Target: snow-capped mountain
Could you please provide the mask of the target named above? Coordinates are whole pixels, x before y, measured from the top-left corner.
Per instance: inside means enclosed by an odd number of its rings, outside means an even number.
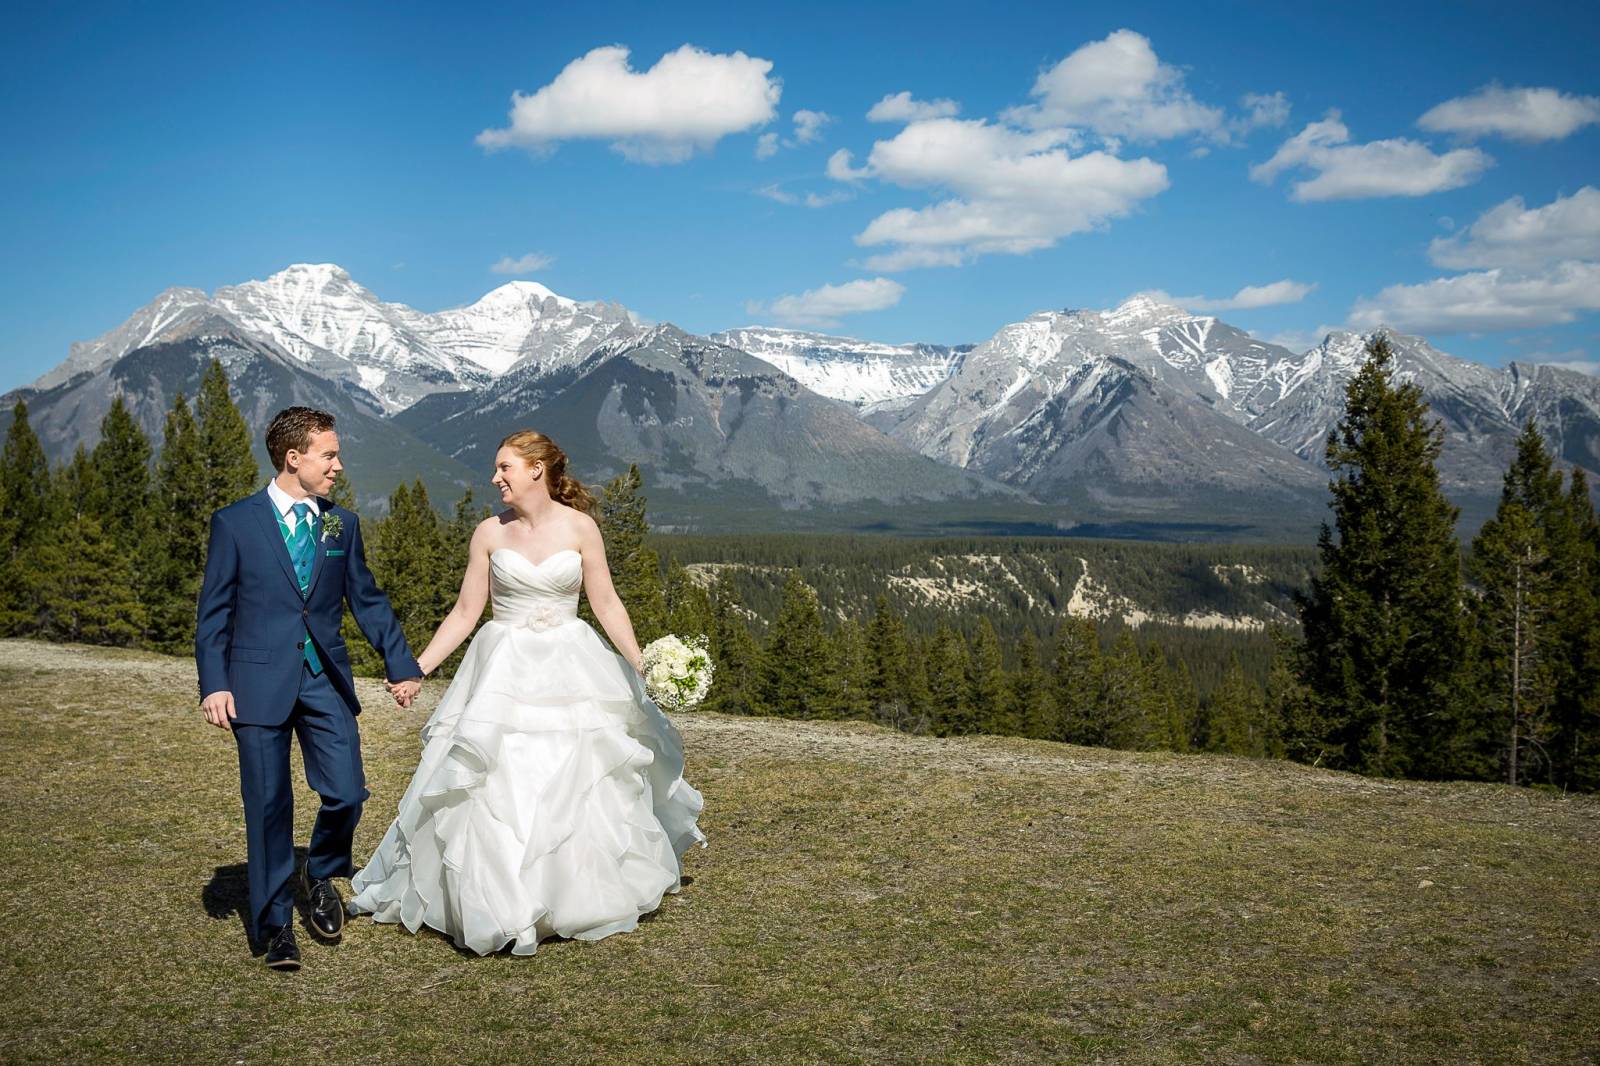
[[[1311,463],[1250,431],[1235,398],[1240,382],[1261,374],[1276,352],[1234,329],[1140,296],[1111,311],[1042,312],[1007,326],[968,354],[951,377],[898,412],[874,412],[867,417],[924,454],[1027,490],[1037,498],[1147,514],[1213,513],[1224,500],[1242,514],[1271,498],[1275,507],[1307,508],[1327,479]]]
[[[67,361],[32,385],[43,390],[116,360],[138,347],[167,341],[193,317],[220,317],[246,333],[267,341],[319,375],[352,384],[369,393],[385,413],[395,413],[434,393],[475,389],[517,366],[529,364],[551,369],[580,359],[609,338],[639,333],[640,327],[628,311],[615,304],[577,301],[561,297],[537,283],[514,282],[501,286],[468,307],[428,313],[379,299],[341,268],[330,264],[295,264],[266,279],[221,288],[210,298],[197,289],[169,289],[119,327],[94,340],[74,345]]]
[[[712,341],[739,349],[773,365],[819,394],[861,407],[905,400],[923,393],[950,377],[971,345],[953,346],[918,344],[891,345],[802,331],[758,326],[751,326],[710,334]]]

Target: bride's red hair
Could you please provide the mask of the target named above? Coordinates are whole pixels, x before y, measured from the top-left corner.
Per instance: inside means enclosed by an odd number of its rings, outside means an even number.
[[[549,481],[549,491],[552,498],[575,509],[592,514],[596,506],[596,497],[579,481],[566,474],[567,456],[550,438],[537,431],[529,429],[513,432],[500,443],[499,448],[513,448],[530,466],[535,462],[543,462]]]

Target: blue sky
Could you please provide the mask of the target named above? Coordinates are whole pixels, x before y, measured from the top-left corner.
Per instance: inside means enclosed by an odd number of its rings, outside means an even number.
[[[578,299],[608,299],[699,333],[753,322],[788,323],[883,341],[975,342],[1038,309],[1112,306],[1135,291],[1160,290],[1263,336],[1306,347],[1324,327],[1392,321],[1454,353],[1497,365],[1512,360],[1600,362],[1600,20],[1591,4],[1364,5],[1039,4],[984,11],[969,4],[461,6],[423,5],[40,5],[12,14],[0,56],[0,118],[9,148],[0,164],[0,221],[9,268],[0,295],[0,389],[27,383],[171,285],[214,288],[268,275],[293,262],[337,262],[380,297],[430,311],[467,303],[515,276]]]

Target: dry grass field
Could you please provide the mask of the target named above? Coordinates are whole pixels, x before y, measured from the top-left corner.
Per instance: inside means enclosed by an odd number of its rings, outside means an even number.
[[[0,641],[0,981],[0,1061],[13,1062],[903,1062],[1594,1063],[1600,1042],[1600,801],[1485,785],[1378,781],[1270,761],[1105,751],[1014,739],[907,737],[868,725],[680,714],[690,781],[705,793],[709,848],[687,855],[687,885],[635,931],[597,942],[547,941],[533,958],[466,955],[441,936],[353,920],[337,947],[300,937],[306,965],[297,975],[269,971],[249,953],[242,927],[244,836],[233,743],[199,717],[191,662],[144,653]],[[417,730],[443,689],[400,712],[377,684],[362,682],[369,802],[355,848],[360,862],[385,830],[418,750]],[[303,846],[316,803],[300,778],[296,814]]]

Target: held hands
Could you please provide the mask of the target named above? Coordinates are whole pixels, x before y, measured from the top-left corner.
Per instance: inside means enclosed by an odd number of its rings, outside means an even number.
[[[386,686],[400,707],[409,708],[411,704],[422,688],[422,677],[403,680],[398,682],[386,681]]]

